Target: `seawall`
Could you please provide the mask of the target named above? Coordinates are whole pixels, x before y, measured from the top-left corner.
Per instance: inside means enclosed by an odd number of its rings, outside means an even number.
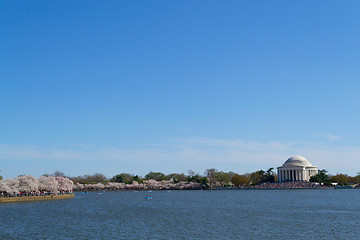
[[[54,200],[69,199],[74,197],[76,195],[72,194],[66,194],[62,195],[55,195],[37,196],[32,196],[14,197],[0,197],[0,203],[20,202],[39,201]]]

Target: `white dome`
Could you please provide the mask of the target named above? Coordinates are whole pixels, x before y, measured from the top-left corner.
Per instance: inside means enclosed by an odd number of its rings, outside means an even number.
[[[283,165],[284,166],[311,166],[310,162],[305,158],[301,156],[292,156],[294,157],[290,157]]]

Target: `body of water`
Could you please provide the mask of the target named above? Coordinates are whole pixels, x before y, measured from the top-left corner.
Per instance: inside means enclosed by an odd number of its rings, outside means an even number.
[[[104,192],[100,194],[93,192],[84,194],[76,193],[75,199],[51,201],[0,204],[0,239],[360,239],[360,190],[355,189],[345,190],[327,190],[229,190],[207,191],[155,191],[151,193],[145,192]],[[152,199],[146,199],[147,194],[151,194]]]

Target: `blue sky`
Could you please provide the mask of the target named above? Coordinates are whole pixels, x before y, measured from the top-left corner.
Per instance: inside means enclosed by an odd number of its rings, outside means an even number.
[[[359,111],[360,93],[360,27],[360,1],[283,1],[109,1],[102,3],[95,1],[0,1],[0,168],[4,177],[14,177],[20,174],[40,175],[60,170],[71,176],[100,172],[109,177],[122,172],[144,175],[150,171],[160,171],[165,173],[194,171],[202,174],[208,168],[242,173],[279,166],[291,155],[303,155],[312,163],[334,174],[340,172],[354,175],[360,171]]]

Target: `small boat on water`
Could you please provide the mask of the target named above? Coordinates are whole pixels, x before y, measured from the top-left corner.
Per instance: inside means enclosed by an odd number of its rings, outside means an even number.
[[[152,199],[151,195],[147,195],[146,198],[147,199]]]

